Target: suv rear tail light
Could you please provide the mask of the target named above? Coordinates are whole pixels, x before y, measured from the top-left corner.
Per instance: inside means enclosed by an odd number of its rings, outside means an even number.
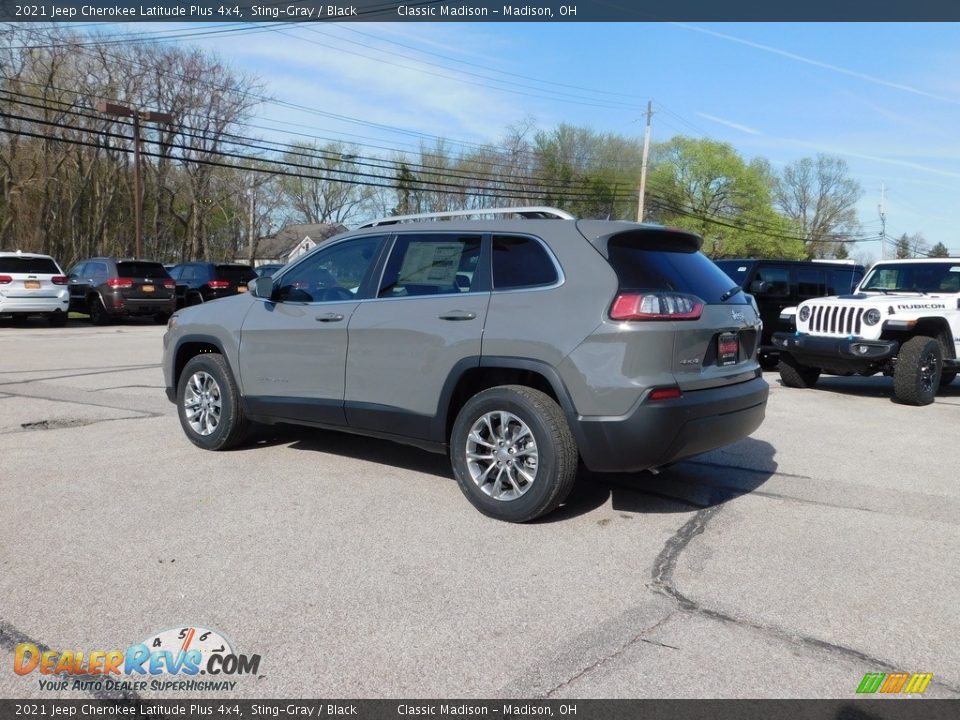
[[[610,310],[610,317],[614,320],[694,320],[700,318],[704,304],[702,300],[696,296],[670,292],[651,292],[647,293],[622,293],[617,295]]]
[[[212,280],[208,282],[208,286],[212,289],[225,289],[229,287],[231,283],[226,280]]]
[[[67,277],[61,275],[51,276],[51,282],[55,285],[67,285]]]
[[[175,289],[176,285],[175,281],[172,279],[167,279],[163,280],[163,286],[167,289]]]
[[[13,279],[11,276],[7,275],[0,275],[0,285],[7,284],[11,283]]]
[[[134,283],[133,279],[129,278],[109,278],[106,283],[109,287],[114,288],[131,288]]]

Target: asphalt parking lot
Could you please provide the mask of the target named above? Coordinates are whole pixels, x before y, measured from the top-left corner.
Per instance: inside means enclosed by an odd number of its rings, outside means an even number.
[[[0,697],[77,697],[78,693],[41,691],[37,673],[20,677],[11,670],[17,643],[57,649],[123,649],[162,630],[191,624],[221,631],[238,651],[262,656],[258,675],[239,678],[231,697],[524,697],[528,698],[657,697],[852,697],[865,672],[932,672],[926,697],[960,697],[960,572],[960,379],[930,407],[907,407],[892,403],[888,378],[824,379],[816,390],[782,389],[774,372],[766,421],[751,438],[655,475],[582,476],[569,504],[540,523],[510,526],[478,515],[462,496],[443,457],[390,443],[340,434],[289,428],[265,429],[250,446],[228,453],[202,452],[187,441],[164,394],[159,364],[163,327],[132,322],[100,329],[76,320],[59,330],[34,322],[0,328]]]

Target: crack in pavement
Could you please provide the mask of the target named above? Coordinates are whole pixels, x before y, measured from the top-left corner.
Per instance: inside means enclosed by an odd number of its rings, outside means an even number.
[[[68,419],[64,418],[21,423],[20,429],[0,431],[0,436],[9,435],[41,430],[57,430],[81,428],[107,422],[114,422],[122,420],[140,420],[151,419],[158,416],[145,414],[92,420],[80,419]]]
[[[634,645],[640,642],[650,642],[657,645],[661,644],[646,640],[642,636],[654,631],[677,614],[672,611],[651,626],[642,630],[624,643],[620,647],[600,658],[590,665],[582,669],[574,675],[561,682],[550,689],[544,694],[543,698],[549,698],[560,690],[604,665],[622,655]]]
[[[57,380],[92,376],[156,368],[161,368],[160,363],[141,365],[129,366],[122,366],[115,368],[104,369],[66,375],[56,375],[30,379],[16,380],[12,380],[4,382],[0,382],[0,386],[19,385]],[[58,370],[44,371],[40,370],[35,372],[59,372]],[[8,374],[5,370],[0,375]]]
[[[149,417],[167,417],[166,413],[158,412],[137,407],[125,406],[126,405],[91,402],[88,398],[69,399],[60,397],[53,397],[43,394],[35,394],[6,390],[13,396],[19,398],[25,398],[83,406],[96,407],[139,413]],[[86,394],[88,391],[76,391]],[[166,403],[166,397],[162,399]],[[114,398],[115,401],[120,398]]]
[[[899,671],[896,665],[858,650],[813,637],[790,632],[774,626],[755,623],[704,607],[679,591],[673,583],[673,574],[680,556],[694,538],[702,534],[710,520],[721,510],[721,504],[701,509],[668,539],[653,565],[650,589],[674,600],[682,611],[718,621],[756,630],[773,636],[789,645],[798,645],[806,648],[837,655],[865,663],[879,670]],[[941,681],[934,680],[930,683],[954,693],[960,694],[960,688]]]
[[[42,653],[52,649],[48,646],[31,638],[4,620],[0,620],[0,648],[8,649],[11,653],[15,653],[17,645],[24,644],[34,644]],[[141,700],[140,696],[132,690],[123,690],[119,692],[103,690],[99,690],[85,685],[84,691],[96,698],[102,700],[121,700],[136,701]],[[59,676],[53,674],[50,678],[69,679],[70,675],[64,674]]]

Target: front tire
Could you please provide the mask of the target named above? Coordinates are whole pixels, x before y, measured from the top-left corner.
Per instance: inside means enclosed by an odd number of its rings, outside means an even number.
[[[180,377],[177,390],[177,408],[181,425],[189,440],[200,448],[217,451],[230,449],[241,443],[247,434],[249,423],[244,414],[239,391],[225,358],[221,354],[208,353],[196,356],[187,363]]]
[[[805,389],[814,387],[818,380],[821,373],[820,369],[803,365],[796,360],[793,356],[788,353],[781,353],[778,367],[781,380],[784,386],[792,388],[801,388]]]
[[[897,401],[903,404],[919,406],[927,405],[933,402],[941,381],[943,365],[943,350],[939,340],[925,336],[915,336],[902,345],[897,358],[894,375],[894,396]]]
[[[507,385],[488,389],[472,397],[459,412],[451,434],[450,449],[452,467],[461,490],[474,507],[487,516],[509,522],[526,522],[553,511],[566,499],[576,479],[578,450],[565,416],[555,401],[543,392],[525,386]]]

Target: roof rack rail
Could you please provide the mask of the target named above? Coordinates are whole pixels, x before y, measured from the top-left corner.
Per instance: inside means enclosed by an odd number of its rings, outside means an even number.
[[[565,211],[555,208],[543,206],[519,206],[515,207],[477,209],[413,214],[387,217],[365,223],[357,229],[397,224],[405,222],[434,219],[462,217],[477,215],[510,215],[514,214],[529,219],[553,219],[576,220],[575,216]]]

